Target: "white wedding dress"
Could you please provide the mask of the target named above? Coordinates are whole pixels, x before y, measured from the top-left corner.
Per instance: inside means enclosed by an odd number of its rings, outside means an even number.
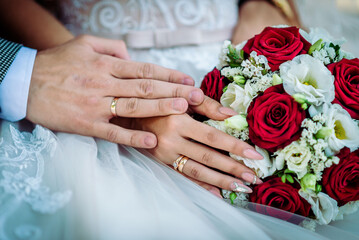
[[[0,239],[126,239],[313,239],[338,238],[355,239],[356,236],[333,227],[319,228],[318,234],[289,223],[244,209],[235,208],[185,178],[181,175],[132,148],[121,146],[102,140],[65,133],[54,133],[39,126],[34,126],[25,121],[14,123],[0,120]],[[175,33],[180,28],[192,29],[202,34],[211,34],[222,29],[232,28],[237,20],[236,0],[166,0],[119,0],[115,1],[77,0],[64,0],[60,2],[62,20],[74,34],[87,33],[120,39],[125,39],[134,30],[150,33],[160,29]],[[191,74],[199,84],[202,76],[216,65],[218,51],[222,45],[220,41],[199,46],[177,46],[172,48],[130,49],[132,60],[151,62]]]

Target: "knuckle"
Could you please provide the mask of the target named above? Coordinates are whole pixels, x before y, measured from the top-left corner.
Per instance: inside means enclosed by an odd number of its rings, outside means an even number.
[[[137,111],[138,107],[138,99],[136,98],[132,98],[128,99],[125,105],[126,112],[131,113],[133,113]]]
[[[233,153],[237,153],[239,149],[242,149],[240,145],[239,147],[239,144],[236,142],[237,140],[233,141],[232,141],[228,144],[230,144],[229,147],[229,152]]]
[[[132,146],[137,146],[138,144],[136,143],[138,143],[137,139],[138,139],[136,134],[132,134],[129,140],[129,145]]]
[[[209,130],[206,134],[206,140],[207,138],[208,142],[212,142],[212,143],[217,141],[218,137],[216,133],[212,130]]]
[[[224,189],[231,189],[230,184],[231,186],[231,181],[230,183],[227,179],[223,178],[225,179],[219,179],[216,185],[221,188]]]
[[[140,95],[143,97],[147,98],[151,97],[153,93],[154,83],[152,80],[145,80],[141,81],[141,82],[139,86],[140,90]]]
[[[108,56],[104,55],[101,55],[95,59],[94,63],[94,67],[97,69],[103,69],[109,66],[109,61]]]
[[[154,70],[154,65],[149,63],[144,63],[139,69],[139,76],[144,79],[149,79],[153,78]]]
[[[195,179],[200,179],[201,175],[200,171],[197,167],[193,166],[194,167],[191,167],[189,174],[189,176]]]
[[[179,115],[171,115],[167,117],[167,124],[166,124],[169,130],[169,131],[178,129],[179,126],[180,128],[179,124],[180,126],[179,122],[179,118],[177,116]]]
[[[207,152],[203,154],[201,158],[201,162],[205,165],[209,166],[213,164],[213,159],[214,161],[213,155],[210,153]]]
[[[118,142],[119,138],[119,133],[116,129],[112,128],[108,130],[107,135],[107,140],[109,140],[111,142]]]
[[[183,93],[183,91],[181,87],[180,86],[176,86],[173,90],[172,95],[174,97],[181,97]]]
[[[241,170],[238,166],[237,164],[234,164],[230,166],[228,170],[228,173],[235,176],[239,176],[241,172]]]
[[[168,103],[166,101],[162,100],[158,100],[157,105],[157,112],[160,113],[164,113],[168,112]]]
[[[174,73],[177,73],[173,70],[170,70],[169,73],[168,78],[168,82],[173,83],[177,82],[176,81],[176,74]]]

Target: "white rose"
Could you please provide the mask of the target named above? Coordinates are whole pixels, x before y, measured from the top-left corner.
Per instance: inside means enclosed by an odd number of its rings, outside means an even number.
[[[351,151],[355,151],[359,146],[359,128],[355,121],[350,117],[349,113],[338,104],[334,104],[326,111],[327,118],[326,127],[332,129],[332,133],[328,138],[328,143],[329,147],[333,154],[337,153],[344,147],[348,147]]]
[[[311,208],[317,219],[317,220],[320,224],[324,224],[326,225],[328,224],[337,217],[339,210],[338,205],[337,207],[337,202],[326,194],[322,192],[316,194],[312,191],[310,192],[306,192],[302,190],[299,190],[299,192],[300,196],[304,198],[311,206]]]
[[[242,162],[248,167],[252,169],[256,173],[258,177],[263,178],[273,175],[276,170],[277,170],[267,151],[266,150],[259,147],[255,146],[256,151],[260,153],[263,157],[263,159],[261,160],[253,160],[244,158],[230,153],[230,156],[235,159]]]
[[[283,80],[283,85],[285,90],[289,95],[293,95],[299,93],[305,96],[307,101],[311,104],[318,106],[324,103],[329,103],[333,101],[335,96],[334,87],[334,78],[331,73],[324,65],[322,62],[308,55],[301,55],[296,57],[291,61],[283,63],[280,67],[280,75]]]
[[[251,95],[251,90],[249,84],[246,84],[244,88],[234,83],[230,83],[227,88],[227,89],[223,94],[220,100],[221,104],[226,107],[230,107],[231,108],[238,113],[247,113],[247,109],[249,106],[253,97]]]
[[[312,157],[312,155],[309,148],[305,145],[301,145],[298,141],[294,141],[289,145],[282,149],[276,152],[277,156],[275,160],[277,170],[278,169],[283,169],[284,165],[285,161],[286,162],[289,170],[293,171],[297,174],[298,178],[302,178],[307,172],[308,163]]]

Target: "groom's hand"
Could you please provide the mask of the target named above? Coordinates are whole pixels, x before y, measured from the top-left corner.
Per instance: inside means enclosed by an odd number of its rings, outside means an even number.
[[[119,117],[145,117],[162,116],[185,113],[189,105],[196,105],[201,104],[204,98],[202,91],[192,86],[194,82],[192,78],[180,72],[168,69],[151,64],[134,62],[130,61],[125,45],[122,41],[104,39],[88,36],[81,36],[61,46],[44,51],[39,52],[35,61],[28,98],[27,119],[33,122],[44,126],[53,130],[74,133],[89,136],[99,137],[117,143],[144,148],[152,148],[156,146],[157,140],[155,135],[148,132],[131,130],[119,127],[109,122],[114,113]],[[111,104],[116,96],[118,98],[117,103],[111,111]]]

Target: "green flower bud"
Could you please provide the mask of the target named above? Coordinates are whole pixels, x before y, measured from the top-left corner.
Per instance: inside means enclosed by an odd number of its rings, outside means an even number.
[[[320,39],[314,43],[309,49],[308,54],[311,55],[314,51],[318,50],[318,51],[322,48],[322,44],[323,40],[321,39]]]
[[[313,174],[307,174],[301,179],[301,183],[300,183],[303,190],[306,191],[306,189],[310,189],[314,191],[316,191],[316,185],[317,179],[315,175]]]
[[[292,96],[296,102],[298,102],[300,104],[306,103],[307,100],[305,95],[298,93],[297,93],[293,95]]]
[[[233,192],[231,192],[229,196],[230,198],[231,204],[234,204],[234,200],[237,198],[237,194]]]
[[[234,76],[233,78],[233,82],[237,84],[238,85],[244,85],[246,81],[246,79],[242,76]]]
[[[333,131],[331,128],[326,127],[322,127],[315,135],[316,138],[319,139],[325,139],[331,135]]]
[[[271,77],[273,78],[272,83],[273,86],[278,85],[283,83],[283,81],[279,76],[278,74],[275,74]]]
[[[301,106],[303,110],[306,110],[308,108],[308,104],[307,103],[303,103]]]
[[[316,193],[318,193],[322,191],[322,186],[318,184],[316,187]]]
[[[248,128],[248,124],[244,115],[240,114],[241,115],[236,115],[226,119],[224,121],[226,127],[229,127],[240,131],[245,129]]]

